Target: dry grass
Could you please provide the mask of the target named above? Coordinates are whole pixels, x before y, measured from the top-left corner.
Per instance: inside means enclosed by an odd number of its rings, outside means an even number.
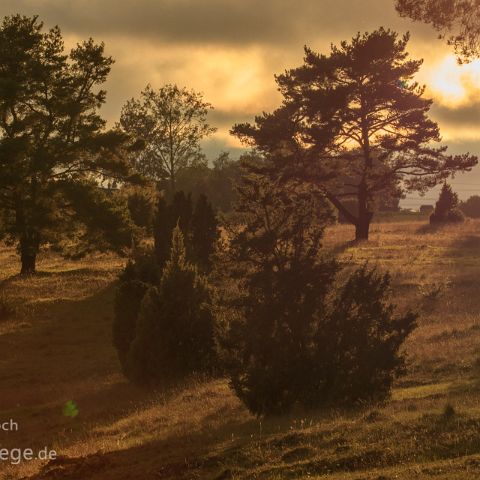
[[[401,308],[411,305],[421,311],[419,326],[405,347],[410,359],[408,375],[398,382],[390,401],[383,405],[367,405],[352,411],[294,412],[291,416],[260,421],[249,415],[223,381],[194,381],[167,392],[147,392],[129,385],[120,375],[110,336],[114,282],[123,260],[101,255],[78,262],[65,262],[54,255],[45,255],[40,264],[40,275],[28,279],[14,276],[18,267],[14,251],[5,247],[0,250],[2,292],[18,307],[16,317],[0,322],[0,419],[13,417],[20,425],[19,433],[0,433],[2,447],[54,447],[63,458],[46,467],[37,461],[3,469],[0,478],[72,479],[114,480],[131,479],[249,479],[318,478],[358,480],[375,479],[480,479],[480,395],[478,346],[480,342],[480,222],[473,221],[432,231],[419,222],[374,224],[370,242],[359,245],[351,245],[352,228],[342,225],[329,230],[325,246],[339,253],[346,262],[360,263],[366,260],[392,272],[396,304]],[[76,418],[62,416],[62,405],[73,399],[81,411]],[[443,414],[446,404],[454,406],[455,414],[448,416]]]

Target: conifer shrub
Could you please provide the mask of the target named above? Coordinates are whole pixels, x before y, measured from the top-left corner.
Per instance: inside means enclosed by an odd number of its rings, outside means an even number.
[[[215,363],[215,326],[210,289],[204,277],[198,273],[197,268],[186,260],[184,238],[179,225],[173,231],[170,257],[165,266],[158,286],[151,287],[142,301],[136,327],[135,338],[131,344],[127,357],[127,375],[133,382],[144,385],[166,384],[194,373],[202,373],[211,372]]]
[[[219,236],[218,223],[213,207],[204,194],[201,194],[197,200],[191,221],[191,232],[192,256],[195,262],[202,270],[207,272],[211,270],[212,266],[212,259]]]
[[[196,265],[202,272],[207,273],[212,269],[212,255],[219,237],[218,220],[213,208],[205,195],[200,194],[195,204],[190,196],[180,191],[176,192],[170,203],[164,197],[160,197],[157,204],[154,232],[155,250],[158,265],[164,266],[170,254],[172,232],[177,224],[182,232],[184,239],[187,259]]]
[[[169,257],[171,248],[172,231],[178,225],[183,235],[188,257],[190,258],[190,248],[191,244],[190,239],[191,235],[190,228],[193,211],[193,205],[191,195],[186,195],[183,191],[175,192],[175,194],[169,203],[165,197],[160,196],[158,200],[154,225],[154,241],[157,263],[163,268]]]
[[[137,279],[132,279],[121,282],[116,292],[114,303],[113,342],[117,352],[123,373],[126,373],[127,355],[136,334],[136,326],[141,303],[150,285]]]
[[[417,315],[411,311],[401,315],[396,313],[396,308],[391,302],[390,276],[363,265],[348,276],[343,285],[334,289],[332,301],[325,316],[318,325],[318,347],[314,375],[318,382],[313,397],[314,405],[333,402],[352,403],[359,401],[376,401],[385,399],[389,395],[394,379],[405,372],[405,356],[399,352],[403,343],[416,326]]]
[[[125,268],[119,275],[119,283],[114,300],[114,317],[112,329],[113,337],[113,343],[117,351],[119,359],[123,372],[126,373],[126,362],[127,356],[130,346],[136,335],[136,326],[142,300],[149,288],[159,282],[160,273],[153,252],[148,251],[137,251],[133,259],[128,262]]]
[[[430,224],[463,222],[465,219],[464,213],[460,210],[458,196],[447,183],[444,183],[437,202],[434,211],[430,217]]]
[[[232,388],[251,412],[257,415],[283,414],[297,404],[311,408],[342,403],[349,405],[362,400],[383,399],[388,395],[393,380],[404,371],[405,360],[399,348],[415,326],[416,315],[410,312],[400,315],[389,301],[390,278],[364,266],[352,273],[342,272],[342,267],[323,253],[321,243],[325,228],[332,219],[331,209],[321,190],[312,185],[293,181],[278,181],[272,160],[265,160],[265,166],[248,167],[239,190],[240,203],[236,206],[243,223],[229,229],[231,240],[226,254],[230,263],[230,275],[237,280],[240,293],[233,303],[235,310],[226,338],[221,344],[227,352],[227,368]]]
[[[178,191],[170,203],[161,195],[158,199],[154,231],[154,250],[137,251],[133,259],[129,261],[119,277],[120,282],[116,293],[114,305],[113,340],[124,373],[139,383],[154,381],[155,377],[150,371],[151,363],[145,359],[149,351],[132,353],[131,370],[127,369],[127,358],[133,342],[140,331],[149,331],[150,320],[139,320],[143,299],[151,287],[157,287],[158,298],[153,290],[144,302],[156,304],[154,298],[163,303],[158,313],[164,323],[162,328],[178,336],[180,342],[184,342],[191,333],[194,339],[201,340],[201,333],[195,324],[205,328],[204,334],[211,340],[213,336],[209,329],[213,324],[210,308],[211,303],[210,292],[205,278],[197,272],[197,267],[203,272],[208,272],[212,268],[211,259],[218,237],[218,222],[211,206],[205,196],[200,196],[194,208],[190,196]],[[189,364],[185,366],[184,371],[205,371],[203,359],[208,355],[204,353],[205,338],[196,347],[189,343],[193,355],[198,361],[195,367]],[[152,340],[153,344],[162,348],[174,341],[174,336],[162,344],[163,336],[154,336],[150,339],[142,337],[147,343]],[[173,309],[175,305],[181,307],[178,320]],[[176,359],[174,353],[164,353],[169,359]],[[172,366],[172,372],[177,371],[180,375],[182,368]],[[185,349],[180,348],[180,355],[186,356]],[[187,319],[192,306],[192,318]],[[153,321],[153,331],[159,325]],[[153,305],[149,311],[154,315]],[[172,244],[172,238],[176,239],[176,244]],[[175,259],[169,258],[175,253]],[[198,358],[194,354],[198,350]],[[187,329],[182,333],[182,328]]]

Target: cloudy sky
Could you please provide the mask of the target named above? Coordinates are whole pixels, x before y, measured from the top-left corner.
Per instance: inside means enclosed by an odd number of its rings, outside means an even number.
[[[428,94],[436,100],[431,116],[439,123],[444,140],[454,153],[467,152],[480,154],[480,60],[468,65],[458,66],[450,50],[430,27],[399,18],[394,8],[394,0],[68,0],[1,0],[0,14],[38,14],[48,27],[59,24],[69,46],[89,37],[105,42],[107,51],[116,61],[107,85],[108,97],[103,116],[115,123],[125,100],[138,95],[148,82],[157,88],[165,83],[175,83],[203,92],[205,97],[215,108],[210,120],[218,129],[217,135],[205,144],[205,149],[211,159],[224,149],[238,152],[239,143],[227,133],[234,123],[253,119],[254,115],[275,108],[279,102],[273,75],[291,67],[301,65],[304,44],[320,52],[327,52],[332,44],[350,38],[360,31],[370,31],[381,26],[389,27],[401,32],[411,31],[410,51],[413,57],[426,59],[417,79],[428,86]],[[480,168],[473,173],[459,177],[455,183],[463,198],[480,192]]]

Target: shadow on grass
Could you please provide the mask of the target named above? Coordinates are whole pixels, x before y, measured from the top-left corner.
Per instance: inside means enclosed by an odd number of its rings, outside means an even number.
[[[427,224],[422,225],[414,232],[418,235],[434,234],[440,231],[446,226],[451,225],[451,224],[434,223],[434,224],[427,223]]]
[[[466,236],[461,238],[452,243],[451,247],[453,248],[460,249],[479,250],[480,252],[480,236],[476,235],[468,235]]]

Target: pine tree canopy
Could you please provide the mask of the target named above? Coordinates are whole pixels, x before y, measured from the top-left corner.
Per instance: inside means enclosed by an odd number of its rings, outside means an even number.
[[[425,89],[413,80],[423,61],[410,59],[406,49],[409,39],[408,34],[400,38],[395,32],[381,28],[373,33],[359,34],[349,42],[344,41],[338,46],[332,46],[330,55],[321,55],[306,47],[304,64],[275,77],[284,99],[283,105],[271,114],[266,113],[256,118],[255,124],[237,124],[231,131],[244,142],[277,159],[275,169],[283,169],[285,175],[291,175],[293,169],[302,181],[321,183],[329,200],[356,228],[356,239],[367,239],[369,226],[380,197],[400,196],[403,191],[410,190],[423,191],[436,185],[455,172],[470,170],[477,162],[477,158],[468,154],[453,156],[446,155],[446,146],[435,146],[441,139],[438,126],[428,116],[432,101],[424,97]],[[358,201],[358,216],[345,209],[344,201],[353,198]]]
[[[35,259],[41,245],[47,243],[60,245],[78,237],[85,243],[122,248],[130,241],[131,235],[128,217],[113,196],[112,190],[105,187],[130,179],[130,172],[124,159],[125,152],[133,146],[127,136],[117,130],[107,130],[98,110],[105,101],[106,92],[100,87],[107,79],[113,60],[104,54],[104,46],[90,39],[79,44],[69,52],[65,53],[64,43],[58,26],[46,31],[38,18],[17,15],[4,18],[0,28],[0,213],[5,236],[18,244],[22,260],[22,273],[35,272]]]
[[[480,55],[480,0],[396,0],[396,6],[397,10],[402,16],[409,17],[417,21],[422,21],[431,25],[440,32],[442,37],[446,37],[450,45],[454,46],[456,52],[460,61],[468,61]]]

